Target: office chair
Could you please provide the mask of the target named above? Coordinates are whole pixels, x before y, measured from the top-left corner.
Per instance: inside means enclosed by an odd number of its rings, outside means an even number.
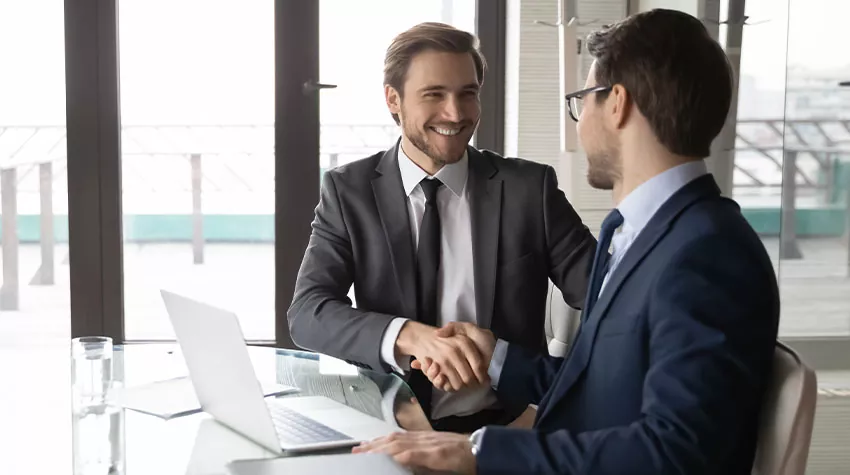
[[[811,441],[817,397],[817,385],[815,372],[804,363],[796,352],[782,343],[777,341],[771,381],[762,409],[756,455],[752,475],[804,475]]]

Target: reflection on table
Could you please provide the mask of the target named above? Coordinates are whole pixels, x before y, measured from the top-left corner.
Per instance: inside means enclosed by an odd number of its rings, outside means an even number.
[[[107,463],[111,461],[120,474],[203,474],[226,473],[225,465],[233,460],[267,458],[278,456],[227,428],[202,412],[168,420],[117,407],[109,407],[102,415],[90,416],[83,423],[74,417],[72,439],[73,451],[78,457],[95,452]],[[323,396],[406,430],[429,428],[425,416],[405,382],[398,375],[381,373],[351,367],[342,373],[327,372],[325,365],[320,365],[320,356],[314,353],[249,346],[249,351],[258,379],[299,387],[301,392],[280,397],[293,398],[309,396]],[[115,385],[128,387],[186,375],[187,371],[178,347],[174,345],[130,345],[114,347],[113,367]],[[51,467],[50,473],[71,473],[71,467]],[[335,451],[348,452],[349,448]],[[60,392],[57,397],[68,396]]]

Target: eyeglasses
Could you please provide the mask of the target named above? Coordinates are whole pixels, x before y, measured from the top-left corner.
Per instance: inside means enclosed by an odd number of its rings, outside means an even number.
[[[589,88],[574,92],[566,95],[565,99],[568,105],[568,110],[570,117],[577,123],[581,114],[582,105],[582,101],[586,95],[598,92],[607,92],[614,88],[610,86],[596,86]]]

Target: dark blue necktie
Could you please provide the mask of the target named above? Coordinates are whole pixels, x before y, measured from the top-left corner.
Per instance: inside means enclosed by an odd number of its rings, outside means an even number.
[[[607,270],[610,258],[608,251],[615,230],[623,224],[624,219],[621,213],[615,208],[607,215],[602,224],[589,281],[588,292],[585,307],[582,313],[582,321],[586,321],[598,299]]]

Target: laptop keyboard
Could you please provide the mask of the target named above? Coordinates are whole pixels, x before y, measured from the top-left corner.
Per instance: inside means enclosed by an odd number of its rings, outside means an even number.
[[[327,426],[279,404],[268,404],[273,422],[283,447],[297,445],[344,441],[349,440],[354,441],[351,437],[336,431]]]

